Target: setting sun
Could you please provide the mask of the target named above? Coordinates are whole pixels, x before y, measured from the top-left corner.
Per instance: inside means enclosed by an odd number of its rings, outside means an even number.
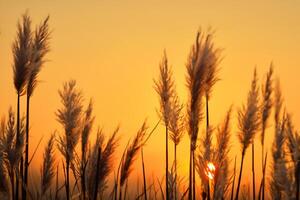
[[[206,175],[209,179],[213,180],[214,178],[214,174],[216,169],[213,163],[212,162],[208,162],[207,165],[205,172]]]

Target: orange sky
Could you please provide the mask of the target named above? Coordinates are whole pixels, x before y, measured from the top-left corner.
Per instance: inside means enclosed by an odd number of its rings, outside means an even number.
[[[259,77],[263,77],[271,61],[274,61],[276,75],[280,77],[286,105],[293,114],[295,124],[299,126],[300,114],[297,110],[300,97],[298,90],[300,85],[299,73],[300,31],[299,21],[300,17],[300,2],[291,0],[255,1],[177,1],[120,1],[98,0],[85,2],[72,0],[58,1],[10,1],[0,0],[0,115],[6,114],[10,104],[15,108],[16,100],[12,78],[12,61],[11,46],[16,34],[16,24],[22,13],[28,10],[35,25],[49,14],[52,31],[51,50],[48,56],[49,61],[45,66],[40,75],[41,82],[38,86],[32,99],[31,131],[32,149],[43,134],[46,138],[56,129],[61,130],[54,113],[61,104],[57,91],[63,83],[71,78],[76,79],[79,87],[83,90],[85,99],[92,97],[95,103],[96,124],[94,131],[99,124],[109,134],[120,123],[122,139],[119,150],[123,150],[128,139],[134,135],[146,116],[150,126],[154,126],[158,118],[155,110],[158,106],[158,99],[153,87],[153,78],[158,77],[158,64],[165,48],[173,68],[180,97],[185,102],[187,93],[185,85],[185,65],[190,47],[193,42],[197,29],[201,26],[205,28],[210,26],[216,29],[215,44],[224,49],[220,75],[221,81],[215,86],[211,102],[211,123],[217,125],[223,118],[228,107],[233,103],[235,108],[245,102],[252,75],[253,67],[257,66]],[[157,176],[162,176],[164,164],[162,155],[164,151],[163,129],[161,125],[144,150],[147,171],[150,177],[153,171]],[[188,153],[188,141],[186,136],[178,148],[179,170],[182,175],[187,175]],[[233,124],[232,139],[232,160],[239,149],[236,140],[236,126]],[[267,146],[270,147],[273,132],[271,128],[267,133]],[[247,154],[245,173],[249,172],[250,150]],[[34,163],[39,163],[42,149],[40,149]],[[257,160],[260,161],[260,149],[257,148]],[[141,173],[139,165],[134,173]],[[256,170],[261,170],[259,162]]]

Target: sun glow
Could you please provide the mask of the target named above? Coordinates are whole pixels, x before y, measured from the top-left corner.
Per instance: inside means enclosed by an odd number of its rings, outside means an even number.
[[[214,176],[216,168],[214,164],[212,162],[208,162],[205,170],[205,173],[208,178],[212,180],[214,179]]]

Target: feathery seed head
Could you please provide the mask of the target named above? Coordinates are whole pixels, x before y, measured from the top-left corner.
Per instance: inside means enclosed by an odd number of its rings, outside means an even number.
[[[81,129],[80,122],[81,124],[82,102],[82,96],[81,92],[76,89],[76,80],[72,80],[64,84],[63,89],[58,92],[61,98],[62,108],[58,109],[56,113],[57,119],[59,123],[63,126],[64,130],[64,135],[59,137],[59,141],[58,148],[66,159],[72,160],[75,147],[77,145],[80,135]]]
[[[273,74],[273,65],[271,62],[271,65],[268,73],[267,73],[265,82],[262,86],[262,98],[263,96],[261,108],[262,110],[261,118],[262,124],[261,143],[264,144],[265,131],[264,131],[267,125],[267,121],[270,115],[271,110],[273,103],[272,95],[273,91],[273,82],[272,78]]]
[[[45,62],[45,57],[47,53],[48,53],[50,49],[49,46],[50,34],[48,20],[49,22],[49,15],[37,28],[35,32],[32,44],[32,49],[30,58],[30,62],[28,74],[27,93],[29,97],[33,94],[35,88],[38,82],[37,78],[40,71],[42,67]]]
[[[154,80],[155,88],[155,89],[158,94],[160,98],[160,115],[162,119],[163,119],[166,126],[168,126],[169,122],[170,114],[170,103],[172,96],[174,88],[174,81],[172,76],[172,72],[169,66],[167,56],[165,51],[161,62],[159,66],[160,72],[160,74],[158,80]]]
[[[50,187],[55,174],[55,170],[54,161],[55,163],[54,149],[55,133],[51,135],[46,147],[44,151],[43,159],[43,163],[41,169],[41,187],[42,195],[44,195]]]
[[[258,131],[260,122],[259,113],[258,98],[259,98],[258,94],[257,79],[256,68],[254,71],[254,75],[251,86],[251,89],[248,94],[247,104],[241,108],[238,112],[238,127],[239,129],[238,138],[241,144],[242,148],[242,153],[245,153],[246,150],[253,140],[256,132]]]
[[[94,193],[95,188],[94,187],[97,180],[98,182],[98,191],[99,191],[103,192],[106,187],[107,179],[113,168],[113,157],[117,147],[119,139],[118,139],[117,135],[119,131],[119,127],[117,127],[106,143],[107,144],[103,144],[105,139],[104,134],[101,129],[98,129],[98,131],[96,141],[93,147],[93,151],[89,153],[89,160],[87,168],[87,172],[88,190],[89,195],[92,196]],[[97,165],[98,153],[99,147],[101,150],[101,154],[98,171],[99,171],[98,177],[96,177]]]
[[[279,124],[282,107],[283,101],[282,92],[281,94],[280,82],[278,78],[276,81],[275,92],[274,90],[275,95],[274,93],[275,100],[274,101],[275,117],[274,115],[275,119],[275,126],[277,126]]]
[[[25,88],[27,80],[29,70],[30,60],[32,41],[31,42],[32,37],[31,26],[31,20],[27,13],[25,13],[22,17],[22,22],[18,22],[17,32],[17,36],[12,47],[14,64],[13,62],[14,85],[16,90],[19,95],[24,95],[25,91]]]
[[[92,110],[93,112],[93,102],[91,98],[89,104],[85,111],[83,119],[83,127],[81,137],[81,148],[83,156],[83,161],[84,163],[86,158],[85,158],[87,147],[89,136],[92,130],[92,128],[95,118],[93,115]]]
[[[124,160],[122,161],[120,175],[120,184],[122,187],[129,176],[132,170],[132,166],[135,160],[139,150],[141,149],[144,144],[144,141],[146,134],[147,129],[146,120],[138,131],[135,137],[131,143],[128,147],[124,155]]]
[[[205,82],[207,77],[208,71],[210,67],[216,67],[218,62],[218,50],[214,46],[211,33],[205,34],[200,31],[198,31],[195,44],[192,46],[191,50],[186,67],[187,69],[187,86],[189,90],[188,118],[188,127],[193,149],[197,148],[196,147],[196,143],[198,135],[198,127],[199,123],[202,119],[202,109],[201,111],[202,98],[205,91]],[[212,81],[210,82],[211,86],[212,86],[216,79],[214,75],[214,78],[210,77]]]
[[[172,98],[170,106],[170,121],[169,125],[170,135],[171,140],[173,141],[175,145],[178,145],[180,142],[184,134],[184,124],[182,110],[183,106],[184,105],[180,104],[177,94],[174,94],[174,96]]]

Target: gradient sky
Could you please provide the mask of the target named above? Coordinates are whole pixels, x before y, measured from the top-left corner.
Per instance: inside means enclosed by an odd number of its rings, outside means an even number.
[[[215,86],[211,101],[211,123],[216,126],[223,118],[229,106],[234,103],[234,119],[236,115],[236,110],[245,100],[249,88],[254,66],[256,66],[261,80],[273,60],[276,76],[280,78],[286,106],[293,115],[295,125],[299,127],[300,115],[298,111],[300,95],[298,91],[300,86],[299,72],[300,60],[299,56],[300,48],[300,2],[291,0],[253,1],[181,1],[177,0],[167,1],[123,1],[95,0],[91,1],[67,0],[40,1],[36,0],[20,1],[12,1],[0,0],[0,115],[6,114],[9,106],[16,107],[16,94],[13,86],[11,45],[16,35],[16,24],[21,15],[27,10],[32,17],[34,26],[49,14],[52,32],[51,47],[47,62],[40,75],[41,82],[38,86],[32,99],[31,126],[32,152],[39,139],[44,136],[42,145],[55,129],[61,134],[62,130],[55,118],[55,112],[60,106],[60,100],[57,91],[65,80],[76,79],[79,87],[83,91],[86,103],[91,96],[95,103],[96,123],[94,127],[94,135],[98,126],[103,127],[106,133],[110,134],[116,126],[120,124],[121,141],[119,151],[123,150],[129,138],[133,136],[145,118],[147,118],[151,129],[158,120],[156,112],[158,105],[158,98],[153,88],[153,79],[158,76],[158,65],[165,48],[173,69],[180,98],[185,104],[187,93],[185,82],[185,65],[190,48],[199,27],[205,29],[210,26],[216,30],[215,41],[217,46],[224,49],[220,75],[221,81]],[[149,177],[153,173],[160,177],[163,173],[164,161],[164,135],[163,129],[161,125],[145,148],[146,168]],[[187,135],[179,147],[179,172],[185,176],[188,171],[188,139]],[[232,126],[232,161],[239,150],[236,138],[236,124]],[[267,146],[271,147],[273,129],[267,129]],[[246,171],[250,169],[250,151],[248,151],[245,163]],[[33,163],[40,164],[41,148]],[[257,148],[257,162],[261,161],[259,148]],[[133,173],[141,173],[140,164]],[[261,162],[257,164],[257,171],[260,171]],[[24,97],[21,102],[26,103]],[[248,181],[246,175],[243,180]],[[21,112],[25,112],[24,106]]]

